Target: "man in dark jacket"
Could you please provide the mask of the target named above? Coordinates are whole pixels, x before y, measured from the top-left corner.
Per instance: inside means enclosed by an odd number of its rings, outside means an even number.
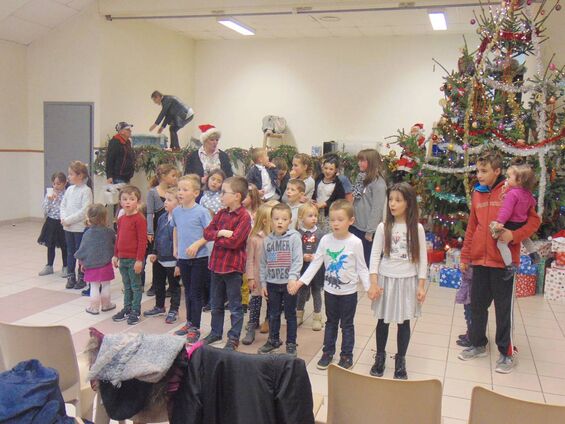
[[[161,126],[158,131],[159,135],[163,130],[169,124],[171,142],[170,140],[170,147],[174,150],[179,150],[180,148],[177,132],[191,121],[194,116],[193,110],[178,98],[174,96],[161,94],[159,91],[154,91],[151,96],[151,97],[155,104],[162,106],[162,109],[155,122],[150,128],[152,132],[159,124]]]
[[[108,147],[106,161],[106,174],[108,184],[128,183],[134,174],[135,155],[132,148],[131,141],[131,129],[133,125],[123,122],[119,122],[115,128],[117,132],[109,142]]]

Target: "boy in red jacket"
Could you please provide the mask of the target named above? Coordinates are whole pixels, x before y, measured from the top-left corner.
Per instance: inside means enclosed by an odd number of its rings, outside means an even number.
[[[464,361],[487,356],[486,344],[487,346],[486,328],[488,320],[488,309],[493,300],[495,304],[496,322],[496,342],[500,354],[495,371],[501,373],[511,373],[514,363],[513,356],[512,329],[514,274],[505,270],[505,265],[497,246],[497,240],[493,239],[489,227],[490,222],[495,220],[502,203],[504,178],[501,174],[502,158],[497,152],[484,152],[477,162],[477,177],[480,185],[476,188],[472,196],[472,206],[461,256],[461,269],[466,270],[469,265],[473,266],[473,279],[471,293],[471,309],[472,315],[470,336],[471,346],[460,353],[458,358]],[[529,210],[526,224],[516,231],[505,230],[498,239],[509,243],[513,264],[519,265],[520,242],[532,235],[540,225],[540,219],[533,207]]]
[[[121,189],[120,196],[120,203],[125,213],[117,222],[117,234],[113,262],[115,267],[119,268],[124,287],[124,308],[112,317],[113,321],[123,321],[127,319],[129,325],[137,324],[140,319],[140,315],[142,291],[140,275],[143,267],[147,242],[146,218],[138,210],[141,194],[139,188],[132,186],[126,186]]]

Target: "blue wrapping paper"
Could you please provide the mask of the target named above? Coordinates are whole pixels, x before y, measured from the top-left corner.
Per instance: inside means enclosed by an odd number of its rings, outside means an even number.
[[[453,288],[458,289],[461,284],[461,272],[459,269],[451,268],[442,268],[440,271],[440,276],[439,285],[442,287]]]

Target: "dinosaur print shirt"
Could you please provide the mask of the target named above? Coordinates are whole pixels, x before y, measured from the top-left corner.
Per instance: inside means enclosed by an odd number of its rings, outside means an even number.
[[[357,285],[360,280],[367,291],[370,285],[368,269],[364,259],[362,241],[351,233],[346,239],[338,239],[331,233],[322,237],[319,245],[312,261],[307,269],[300,279],[304,284],[309,284],[323,263],[325,265],[324,290],[329,293],[336,295],[347,295],[357,292]]]

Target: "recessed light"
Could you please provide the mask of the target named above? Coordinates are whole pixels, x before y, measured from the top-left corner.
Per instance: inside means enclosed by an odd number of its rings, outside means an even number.
[[[230,17],[217,18],[217,22],[225,26],[230,29],[239,33],[240,34],[248,36],[251,35],[255,35],[255,30],[252,28]]]
[[[320,21],[329,22],[337,22],[341,20],[342,19],[336,16],[323,16],[319,18]]]
[[[443,11],[428,11],[429,18],[432,26],[433,30],[437,31],[440,30],[447,30],[447,24],[445,14]]]

